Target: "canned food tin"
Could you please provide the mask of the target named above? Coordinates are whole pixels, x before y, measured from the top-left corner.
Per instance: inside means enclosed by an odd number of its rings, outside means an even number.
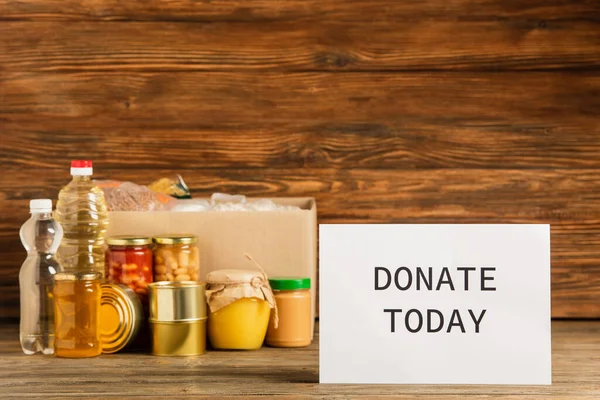
[[[198,282],[156,282],[149,285],[150,315],[149,319],[152,336],[152,354],[162,356],[180,356],[199,355],[204,353],[206,349],[206,309],[205,284]]]
[[[125,285],[118,284],[104,284],[100,286],[102,290],[100,314],[101,337],[102,353],[114,353],[124,348],[134,341],[143,323],[144,315],[142,305],[135,292]]]

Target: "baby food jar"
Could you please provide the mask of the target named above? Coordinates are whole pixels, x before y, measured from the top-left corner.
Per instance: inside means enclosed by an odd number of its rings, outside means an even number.
[[[207,276],[207,299],[209,307],[208,324],[208,337],[213,348],[220,349],[247,350],[257,349],[262,346],[269,322],[271,309],[276,307],[274,298],[266,276],[259,272],[240,270],[219,270],[210,272]]]
[[[129,286],[138,296],[144,305],[148,305],[148,284],[152,282],[153,256],[150,248],[152,241],[151,237],[131,236],[114,236],[107,239],[108,249],[106,253],[106,278],[109,283],[122,284]]]
[[[156,245],[154,252],[154,281],[198,281],[200,276],[200,269],[199,250],[196,245],[197,241],[197,237],[193,235],[167,235],[163,236],[154,237],[153,240]]]
[[[83,273],[85,272],[67,273],[63,272],[54,275],[55,336],[55,355],[59,357],[78,358],[93,357],[102,354],[100,335],[101,274],[95,272]]]
[[[308,346],[311,342],[312,328],[310,278],[294,277],[283,277],[281,278],[270,278],[269,281],[273,291],[278,310],[278,326],[276,329],[274,318],[271,319],[267,333],[265,343],[270,346],[277,347],[301,347]]]
[[[204,353],[206,348],[206,307],[205,284],[198,282],[172,282],[164,281],[150,284],[150,316],[149,321],[152,334],[152,354],[163,356],[180,356],[199,355]]]

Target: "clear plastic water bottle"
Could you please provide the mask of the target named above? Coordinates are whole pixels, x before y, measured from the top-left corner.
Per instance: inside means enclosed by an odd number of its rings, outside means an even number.
[[[24,354],[34,354],[38,352],[45,354],[54,354],[54,313],[53,290],[53,277],[60,269],[55,254],[63,236],[63,231],[59,223],[52,218],[52,201],[48,199],[36,199],[30,201],[30,208],[31,218],[20,228],[20,238],[28,254],[26,259],[21,268],[19,276],[20,292],[20,341]]]
[[[58,259],[65,272],[93,272],[100,273],[104,278],[105,270],[105,235],[108,224],[107,206],[105,200],[103,191],[90,180],[93,172],[91,160],[74,160],[71,164],[72,181],[60,191],[58,201],[56,205],[56,219],[62,225],[64,232],[64,237],[58,250]]]

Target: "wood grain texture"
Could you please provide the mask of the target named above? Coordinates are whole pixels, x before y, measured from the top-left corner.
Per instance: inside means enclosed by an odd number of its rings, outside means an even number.
[[[253,196],[316,196],[320,223],[379,223],[383,222],[406,223],[552,223],[552,314],[556,317],[600,318],[598,291],[600,284],[600,196],[597,190],[600,180],[597,170],[452,170],[448,169],[408,171],[395,170],[275,169],[232,170],[228,169],[179,170],[196,196],[209,195],[214,192],[243,193]],[[30,198],[42,197],[57,198],[58,189],[70,180],[66,171],[39,169],[9,173],[0,184],[0,207],[3,211],[0,228],[0,279],[2,283],[0,317],[18,317],[17,274],[25,254],[18,240],[18,227],[27,217],[27,205]],[[168,175],[173,170],[106,170],[100,162],[96,166],[97,176],[123,180],[134,180],[145,185],[159,176]]]
[[[4,122],[4,135],[0,145],[0,162],[12,168],[47,168],[64,170],[72,159],[88,154],[110,169],[199,168],[354,168],[387,169],[483,168],[506,169],[600,168],[600,123],[573,124],[556,120],[551,116],[545,121],[529,125],[524,120],[519,124],[506,120],[496,124],[459,122],[447,125],[433,121],[330,122],[312,123],[307,121],[227,123],[216,125],[204,124],[199,120],[190,123],[188,127],[177,126],[160,128],[121,121],[105,128],[104,123],[93,119],[77,118],[72,121],[45,118],[41,116],[28,121]],[[30,144],[44,142],[43,148]],[[180,122],[170,120],[174,126]]]
[[[574,73],[522,72],[500,73],[372,73],[354,72],[335,74],[323,73],[184,72],[175,74],[167,72],[136,72],[20,73],[9,70],[0,77],[4,98],[0,110],[0,117],[7,122],[24,123],[38,122],[40,127],[72,126],[77,121],[81,127],[162,128],[193,128],[197,126],[217,126],[224,123],[256,125],[289,121],[319,123],[335,122],[342,123],[369,123],[395,122],[414,127],[420,124],[447,126],[535,127],[540,126],[576,127],[597,132],[600,128],[597,117],[600,113],[600,72]]]
[[[525,2],[517,0],[422,0],[399,1],[379,0],[364,1],[360,0],[210,0],[171,0],[136,2],[125,2],[118,0],[84,1],[79,0],[0,0],[1,18],[24,20],[83,20],[87,21],[110,20],[133,21],[139,20],[178,21],[232,21],[236,22],[286,20],[309,20],[313,19],[356,22],[405,21],[440,19],[455,21],[459,19],[488,20],[513,18],[543,23],[549,21],[576,19],[597,21],[600,6],[596,0],[581,0],[574,2],[567,0],[530,0]]]
[[[102,22],[98,23],[80,22],[38,22],[8,21],[0,25],[0,62],[8,69],[32,71],[70,71],[129,70],[148,71],[229,70],[233,69],[297,71],[328,70],[356,71],[363,70],[468,70],[587,69],[600,66],[600,21],[564,20],[547,22],[527,21],[520,23],[496,18],[491,20],[413,20],[401,23],[394,21],[358,24],[350,22],[292,21],[259,24],[255,23],[210,22],[203,23],[145,22]],[[11,32],[21,32],[17,37]]]
[[[465,399],[515,399],[534,400],[551,399],[591,400],[600,397],[600,382],[597,365],[600,354],[600,322],[552,321],[552,345],[553,385],[549,386],[381,385],[318,385],[318,333],[311,347],[299,349],[280,349],[268,348],[247,352],[223,352],[211,351],[199,357],[159,357],[138,353],[120,353],[88,359],[62,359],[50,356],[24,356],[18,344],[18,325],[5,325],[0,328],[0,392],[11,398],[92,398],[148,396],[152,398],[247,398],[255,396],[266,396],[284,399],[376,399],[399,398],[410,400],[433,398],[452,400]]]
[[[2,80],[4,98],[0,108],[6,138],[0,142],[0,160],[11,168],[38,166],[60,168],[83,151],[92,153],[109,167],[138,168],[180,168],[184,159],[186,168],[308,167],[367,168],[598,168],[600,161],[600,121],[600,73],[538,73],[534,72],[474,74],[469,73],[405,74],[385,73],[301,74],[188,72],[182,73],[94,72],[57,74],[37,73],[9,73]],[[45,148],[29,145],[41,140],[47,144]],[[42,157],[44,150],[53,153],[54,157]],[[158,151],[160,157],[148,157]]]

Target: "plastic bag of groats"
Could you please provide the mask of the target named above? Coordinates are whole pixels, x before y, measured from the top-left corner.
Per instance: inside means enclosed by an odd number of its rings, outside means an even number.
[[[136,184],[132,182],[126,182],[111,180],[101,180],[93,182],[103,190],[108,209],[110,211],[156,211],[168,209],[174,198],[165,194],[154,192],[145,186]]]

